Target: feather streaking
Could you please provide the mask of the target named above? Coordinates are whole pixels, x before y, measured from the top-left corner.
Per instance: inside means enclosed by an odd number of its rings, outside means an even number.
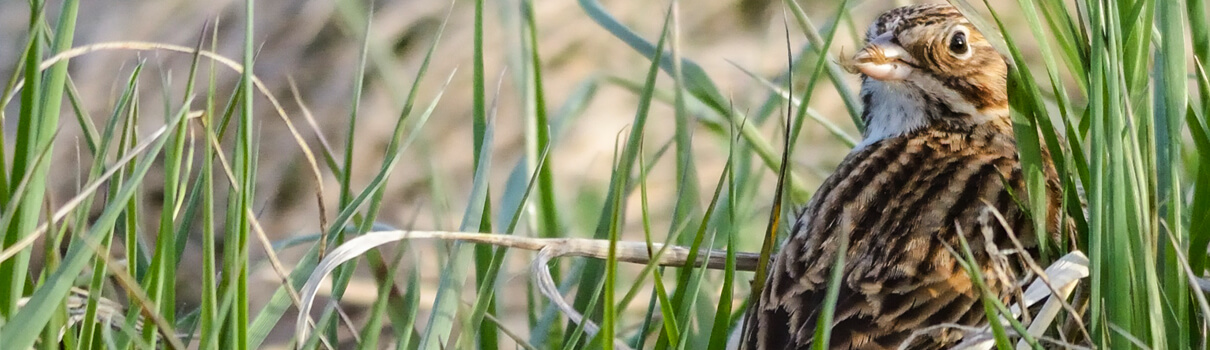
[[[806,349],[812,345],[831,271],[842,239],[848,239],[843,274],[830,335],[830,349],[938,349],[955,344],[962,339],[961,331],[936,329],[904,343],[915,331],[946,324],[973,326],[987,324],[979,292],[948,247],[960,247],[959,232],[968,240],[980,273],[987,277],[988,287],[1006,301],[1023,265],[1021,254],[1035,254],[1037,239],[1028,213],[1021,206],[1027,201],[1017,147],[1007,106],[1007,64],[988,42],[957,10],[945,4],[901,7],[883,14],[869,28],[864,56],[844,64],[863,73],[862,98],[867,129],[862,143],[853,150],[816,192],[792,226],[790,239],[774,258],[766,284],[752,310],[745,345],[751,349]],[[1049,210],[1046,214],[1048,234],[1058,234],[1061,221],[1059,182],[1052,166],[1046,167]],[[1026,244],[1026,252],[1009,252],[1001,260],[983,248],[987,242],[997,247],[1011,247],[1010,232]],[[1011,232],[985,215],[991,208],[1004,214]]]

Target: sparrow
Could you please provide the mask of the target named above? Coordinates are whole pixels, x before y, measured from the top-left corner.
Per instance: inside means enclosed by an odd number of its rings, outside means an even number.
[[[1019,273],[1024,274],[1022,254],[1036,254],[1037,236],[1023,202],[1029,204],[1009,112],[1006,60],[958,10],[948,5],[917,5],[897,8],[881,14],[867,29],[864,47],[846,64],[861,75],[863,138],[819,188],[793,223],[790,236],[770,265],[767,280],[750,313],[751,327],[743,339],[747,349],[806,349],[812,346],[836,254],[846,254],[828,347],[832,349],[945,349],[963,340],[963,331],[944,325],[982,326],[987,323],[980,292],[950,249],[961,252],[960,233],[969,242],[977,268],[993,292],[1007,302]],[[1058,233],[1061,219],[1060,186],[1052,164],[1045,168],[1048,210],[1045,214],[1050,235]],[[995,258],[985,247],[989,243],[1002,249],[1013,248],[1011,233],[1027,248]],[[1008,228],[988,216],[991,209],[1004,215]],[[847,240],[847,250],[839,252],[841,240]]]

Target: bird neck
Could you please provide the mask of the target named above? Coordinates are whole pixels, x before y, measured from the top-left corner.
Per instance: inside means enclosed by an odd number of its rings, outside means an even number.
[[[961,95],[944,89],[936,90],[923,89],[910,82],[884,83],[867,78],[863,84],[861,95],[864,106],[862,118],[866,126],[862,142],[854,148],[859,149],[882,140],[899,136],[927,128],[963,133],[972,131],[989,122],[997,129],[1000,124],[1009,125],[1009,112],[1007,104],[996,104],[980,109],[962,99]]]

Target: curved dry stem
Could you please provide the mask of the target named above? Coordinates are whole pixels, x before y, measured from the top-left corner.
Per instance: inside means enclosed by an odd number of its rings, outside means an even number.
[[[531,267],[531,272],[534,279],[534,283],[539,291],[545,296],[566,316],[574,323],[579,324],[583,327],[585,333],[591,337],[599,333],[599,326],[590,320],[585,320],[582,314],[567,302],[563,297],[554,283],[548,264],[553,259],[564,255],[568,252],[558,247],[545,247],[538,252],[533,261]]]
[[[306,339],[310,330],[307,319],[322,280],[340,264],[359,257],[366,252],[388,243],[411,239],[437,239],[515,248],[538,252],[531,268],[538,288],[548,298],[557,305],[562,312],[576,323],[583,321],[582,315],[567,304],[553,283],[547,264],[554,257],[575,256],[606,260],[609,252],[610,241],[597,239],[552,238],[545,239],[510,235],[448,231],[399,231],[370,232],[349,240],[334,249],[318,263],[300,292],[301,301],[295,333],[295,339]],[[698,259],[690,264],[688,260],[690,248],[652,244],[655,250],[665,249],[663,253],[653,257],[650,253],[647,242],[616,241],[616,260],[622,262],[684,267],[689,265],[714,269],[726,269],[726,252],[719,250],[705,250],[698,254]],[[743,252],[735,254],[735,270],[740,271],[752,271],[756,269],[759,254]],[[584,328],[590,334],[595,335],[599,329],[589,321]]]

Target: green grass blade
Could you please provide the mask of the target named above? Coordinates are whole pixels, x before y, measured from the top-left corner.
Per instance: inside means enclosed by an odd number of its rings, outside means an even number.
[[[472,106],[472,141],[473,162],[476,166],[476,184],[483,175],[483,196],[474,200],[482,201],[480,211],[473,215],[479,215],[475,229],[480,232],[492,232],[493,224],[491,218],[492,209],[491,202],[491,189],[486,178],[489,173],[490,155],[491,125],[495,121],[489,121],[486,98],[487,88],[485,81],[484,52],[483,44],[484,36],[484,0],[476,0],[474,13],[475,17],[473,41],[472,74],[473,89]],[[475,284],[481,287],[492,284],[487,282],[492,264],[493,254],[490,246],[474,246]],[[481,322],[477,326],[479,330],[476,335],[480,346],[490,349],[498,348],[499,336],[496,328],[487,322]],[[494,316],[496,312],[495,301],[488,299],[487,313]],[[491,113],[495,113],[494,101],[492,108]],[[468,207],[467,215],[472,215]],[[472,227],[463,227],[468,231]]]
[[[46,109],[59,109],[59,99],[54,100],[54,106],[49,106],[43,95],[52,90],[61,90],[44,86],[46,80],[39,68],[43,52],[42,36],[38,35],[44,20],[44,1],[30,1],[29,47],[24,58],[25,84],[22,94],[12,164],[9,187],[17,187],[16,182],[26,174],[32,174],[30,184],[22,197],[4,199],[4,205],[17,205],[16,221],[5,229],[2,246],[12,246],[31,232],[39,217],[45,189],[45,176],[48,165],[40,167],[31,167],[40,144],[50,142],[43,138],[57,127],[57,113],[46,113]],[[14,313],[17,301],[24,293],[28,275],[30,252],[26,250],[21,252],[13,259],[0,263],[0,316],[10,316]],[[67,62],[56,65],[56,70],[65,73]]]
[[[1180,1],[1160,1],[1157,15],[1162,42],[1155,64],[1155,98],[1157,154],[1157,177],[1156,193],[1167,198],[1158,202],[1162,220],[1166,222],[1166,234],[1176,240],[1177,246],[1163,245],[1163,278],[1164,296],[1171,305],[1171,311],[1164,314],[1167,332],[1167,344],[1173,348],[1190,348],[1193,340],[1189,321],[1192,301],[1185,269],[1180,264],[1177,249],[1184,250],[1185,245],[1189,242],[1183,221],[1184,203],[1177,166],[1181,157],[1182,129],[1188,96],[1184,72],[1186,52],[1184,45],[1183,11]]]
[[[143,66],[141,64],[135,66],[124,90],[100,138],[100,143],[94,151],[98,159],[105,159],[102,155],[108,154],[118,122],[123,119],[121,117],[130,106],[137,81]],[[86,308],[82,324],[89,325],[96,323],[97,309],[97,295],[90,294],[89,303]],[[91,201],[85,200],[77,212],[74,227],[83,228],[88,219],[87,213],[91,211]],[[80,344],[91,344],[97,339],[94,332],[97,327],[82,327],[80,338]],[[96,181],[104,170],[104,161],[95,161],[89,173],[89,181]],[[101,291],[104,281],[104,274],[95,274],[89,285],[89,291]],[[113,232],[111,231],[104,234],[100,244],[103,247],[111,247]],[[106,260],[98,259],[94,262],[93,271],[106,271]],[[110,189],[109,196],[116,195],[117,187],[113,185]]]
[[[602,320],[599,333],[595,336],[600,340],[599,346],[602,350],[613,350],[616,337],[618,318],[615,305],[615,287],[617,276],[617,245],[619,228],[622,224],[623,216],[621,210],[613,210],[608,232],[609,246],[605,263],[605,273],[602,290],[603,294]],[[613,207],[622,208],[621,202],[624,197],[625,182],[617,182],[611,190],[611,196],[614,200]],[[615,168],[618,163],[618,151],[615,143]]]
[[[824,127],[833,136],[848,147],[854,147],[858,142],[858,137],[851,136],[844,129],[827,119],[817,111],[803,104],[799,98],[792,96],[786,91],[776,85],[772,82],[744,68],[740,67],[743,72],[770,90],[784,101],[789,102],[794,108],[806,109],[805,116]],[[860,120],[860,115],[857,116],[858,120]]]
[[[677,290],[672,299],[672,306],[677,308],[676,319],[683,333],[690,329],[690,313],[694,307],[697,299],[705,269],[696,268],[691,263],[681,269],[678,278]],[[712,223],[716,209],[719,207],[719,199],[727,186],[727,177],[733,164],[729,161],[725,163],[718,180],[714,193],[690,246],[690,251],[686,260],[690,262],[697,261],[702,248],[709,249],[713,247],[702,245],[707,241],[706,232],[713,227]],[[681,350],[685,344],[686,334],[682,334],[680,343],[670,343]],[[714,240],[713,235],[709,239],[711,245]]]
[[[640,202],[645,241],[649,252],[654,251],[652,243],[650,210],[648,196],[647,168],[645,164],[645,157],[641,151],[638,157],[640,173],[639,171]],[[663,280],[662,268],[652,268],[654,286],[652,291],[655,299],[653,303],[658,303],[662,315],[676,315]],[[678,343],[680,334],[675,317],[662,317],[663,332],[671,343]],[[638,278],[644,278],[642,272]],[[641,149],[645,143],[640,143]],[[654,315],[649,315],[650,320]],[[674,237],[668,237],[669,241]],[[665,246],[669,246],[666,241]],[[654,267],[654,263],[649,266]],[[642,335],[639,340],[643,340]]]
[[[353,153],[356,142],[356,129],[359,113],[362,92],[365,85],[364,81],[367,57],[369,53],[372,17],[367,9],[365,13],[365,20],[363,25],[360,49],[358,59],[358,64],[352,87],[353,91],[346,131],[346,139],[343,160],[339,202],[342,206],[347,205],[351,199],[352,193],[351,185],[353,165]],[[321,248],[323,244],[325,240],[321,240]]]
[[[800,5],[797,1],[788,1],[783,1],[793,15],[801,30],[813,44],[812,48],[819,57],[816,63],[826,65],[828,77],[833,82],[833,86],[840,95],[851,120],[860,132],[864,131],[865,127],[864,123],[861,119],[862,109],[857,97],[844,79],[845,75],[839,66],[836,58],[826,52],[831,46],[831,41],[841,20],[839,16],[834,19],[833,29],[828,32],[828,38],[824,39]],[[841,16],[848,12],[846,8],[841,11]]]
[[[424,131],[423,127],[433,113],[445,89],[453,75],[451,74],[425,111],[423,111],[407,138],[397,149],[392,149],[376,175],[362,192],[357,196],[338,214],[329,227],[327,236],[330,241],[339,233],[346,230],[346,226],[362,204],[380,188],[384,185],[388,176],[400,162],[402,154]],[[258,348],[270,332],[286,310],[290,301],[284,289],[280,288],[272,297],[270,302],[266,304],[258,314],[256,319],[249,327],[252,331],[252,342],[249,348]],[[319,259],[317,249],[312,249],[295,266],[289,277],[290,283],[290,288],[297,288],[303,285],[307,278],[311,273]]]
[[[538,28],[532,0],[522,2],[523,10],[522,15],[525,20],[522,30],[528,50],[528,57],[525,66],[530,73],[528,85],[530,89],[527,93],[528,124],[528,133],[533,136],[527,138],[527,156],[531,159],[537,155],[538,150],[551,148],[552,142],[552,121],[547,114],[547,101],[542,70],[542,62],[539,51]],[[534,210],[536,230],[539,237],[552,238],[560,236],[560,217],[554,187],[553,165],[537,166],[538,184]],[[537,324],[538,314],[542,307],[548,304],[535,302],[539,297],[532,285],[527,285],[530,302],[529,321],[532,330]],[[550,348],[559,348],[563,329],[556,324],[549,332],[549,341],[544,345]],[[574,104],[585,105],[582,101],[591,100],[594,83],[585,94],[573,94],[566,102],[570,105]],[[561,280],[561,265],[556,261],[551,264],[550,269],[553,282],[558,284]],[[550,159],[543,157],[540,162],[551,163]],[[577,89],[578,92],[586,89]]]
[[[83,237],[73,240],[62,263],[31,296],[29,302],[10,319],[0,330],[0,338],[5,339],[5,345],[17,348],[27,348],[33,345],[40,329],[50,320],[53,313],[44,311],[53,308],[65,298],[77,275],[83,270],[93,254],[92,249],[85,246],[98,244],[100,237],[114,225],[124,209],[123,203],[131,198],[168,139],[159,135],[176,129],[185,117],[187,109],[182,109],[171,123],[165,126],[160,133],[147,140],[138,148],[146,149],[144,157],[138,162],[132,175],[123,185],[121,189]]]
[[[809,76],[807,84],[799,103],[804,106],[809,104],[814,93],[815,87],[819,78],[827,65],[826,55],[818,55],[817,60],[813,66],[813,70]],[[790,144],[796,144],[807,113],[807,108],[800,107],[795,116],[789,141]],[[834,26],[828,35],[819,51],[826,52],[831,46],[838,28]],[[839,20],[847,8],[848,0],[842,0],[838,6],[835,18]],[[855,122],[859,129],[863,127],[862,122]],[[860,119],[859,115],[856,119]]]
[[[239,190],[232,193],[235,205],[231,207],[233,230],[227,231],[230,244],[226,247],[232,252],[229,256],[237,259],[249,255],[250,225],[244,213],[252,209],[255,198],[256,173],[255,169],[254,120],[255,112],[253,104],[254,89],[253,85],[255,50],[255,0],[246,0],[244,12],[245,18],[244,28],[243,67],[240,88],[243,92],[243,97],[240,101],[240,122],[236,132],[235,162],[234,166]],[[224,281],[234,280],[234,285],[226,284],[226,293],[235,295],[234,316],[228,319],[228,326],[233,332],[230,345],[241,347],[249,345],[249,315],[248,276],[249,262],[244,259],[225,264]]]
[[[468,321],[471,325],[480,324],[493,328],[497,326],[484,321],[485,314],[493,303],[495,286],[503,260],[506,248],[496,248],[486,272],[484,281],[480,285],[477,295],[476,301],[473,305],[471,315]],[[547,158],[549,149],[545,149],[541,155],[537,167],[522,192],[519,199],[511,209],[512,215],[504,234],[512,234],[520,220],[522,211],[526,207],[521,204],[526,202],[538,182],[539,175]],[[494,348],[484,344],[480,345],[485,348]],[[511,210],[507,205],[501,210]],[[449,347],[454,347],[458,344],[454,342]]]
[[[787,111],[782,129],[784,141],[774,195],[769,212],[769,217],[764,232],[757,268],[753,279],[750,284],[751,288],[749,300],[755,299],[759,300],[768,277],[769,267],[774,253],[773,251],[778,242],[778,235],[781,230],[781,220],[787,211],[784,205],[787,183],[794,180],[787,170],[791,152],[792,116],[792,111]],[[749,338],[756,330],[750,326],[756,322],[750,318],[755,315],[755,308],[749,308],[744,315],[744,326],[740,333],[743,340]],[[787,54],[789,56],[789,36],[787,28],[786,38]],[[787,94],[793,96],[792,84],[788,84]],[[786,79],[792,83],[794,79]]]
[[[454,317],[460,304],[459,298],[462,284],[465,280],[473,262],[471,252],[463,243],[455,243],[450,255],[450,259],[443,271],[449,271],[442,276],[427,327],[421,340],[420,349],[436,350],[443,348],[447,342],[451,341],[448,336],[455,321]],[[488,186],[487,179],[490,166],[493,124],[490,122],[484,125],[482,138],[477,143],[486,149],[479,150],[470,198],[459,230],[479,229],[485,224],[490,224],[488,202]]]
[[[644,129],[645,129],[660,61],[668,30],[671,16],[671,11],[665,15],[664,22],[656,50],[656,58],[651,60],[652,64],[648,68],[643,92],[640,96],[635,116],[619,161],[615,167],[610,179],[609,188],[614,188],[627,182],[635,161]],[[598,289],[604,276],[604,267],[602,262],[596,261],[589,261],[582,272],[578,286],[579,291],[572,305],[585,314],[596,314],[595,310],[586,309],[588,305],[597,297],[596,293],[583,293]],[[613,205],[617,202],[611,191],[601,211],[593,238],[603,239],[608,236],[614,211],[624,210]],[[570,346],[575,343],[565,343],[565,347]]]
[[[1206,0],[1186,0],[1186,8],[1194,59],[1193,65],[1198,88],[1197,100],[1202,102],[1199,111],[1191,100],[1187,110],[1186,118],[1190,134],[1194,134],[1195,148],[1200,156],[1193,184],[1194,189],[1190,196],[1190,218],[1188,230],[1191,244],[1188,251],[1190,264],[1194,271],[1204,271],[1208,257],[1205,249],[1198,248],[1200,243],[1203,248],[1210,240],[1210,184],[1210,158],[1210,128],[1210,102],[1210,77],[1207,73],[1207,65],[1210,60],[1210,20],[1205,16],[1210,10]],[[1197,143],[1199,133],[1206,142]]]
[[[737,244],[738,231],[736,227],[736,204],[737,188],[734,167],[729,167],[726,175],[728,199],[726,218],[730,226],[719,226],[729,228],[726,232],[727,240],[727,249],[723,280],[720,295],[715,310],[714,319],[709,340],[709,350],[723,350],[727,346],[732,308],[736,267],[736,252],[739,248]],[[739,141],[737,137],[731,137],[727,164],[731,164],[736,157],[735,149]]]
[[[742,134],[770,168],[775,169],[780,167],[776,153],[765,138],[760,134],[754,125],[743,123],[743,116],[733,111],[731,101],[723,97],[717,87],[702,68],[690,60],[682,59],[680,63],[683,78],[680,83],[691,95],[719,115],[727,118],[734,124],[741,125]],[[654,45],[641,37],[607,12],[598,0],[578,0],[579,4],[593,21],[650,60],[657,63],[661,69],[675,75],[673,59],[664,54],[662,45]],[[809,196],[806,189],[793,187],[794,197],[804,200]],[[795,184],[802,184],[804,181],[791,181]],[[799,176],[791,174],[795,179]]]

